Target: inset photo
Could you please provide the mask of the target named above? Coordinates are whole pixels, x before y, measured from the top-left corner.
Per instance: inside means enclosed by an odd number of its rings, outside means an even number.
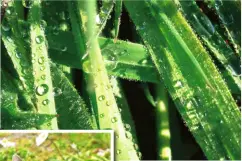
[[[24,130],[26,131],[18,130],[9,130],[5,131],[0,131],[0,160],[3,161],[113,161],[114,159],[114,134],[112,130],[69,130]]]

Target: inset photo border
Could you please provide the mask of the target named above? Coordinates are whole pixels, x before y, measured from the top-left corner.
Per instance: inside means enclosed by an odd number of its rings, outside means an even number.
[[[13,161],[58,161],[62,160],[75,161],[83,161],[87,160],[92,161],[98,160],[103,161],[114,161],[114,130],[0,130],[0,160]]]

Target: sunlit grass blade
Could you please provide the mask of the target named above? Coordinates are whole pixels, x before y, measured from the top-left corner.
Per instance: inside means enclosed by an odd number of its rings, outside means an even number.
[[[48,54],[47,42],[45,36],[44,31],[41,25],[41,1],[37,0],[32,2],[32,5],[29,11],[30,34],[31,48],[31,53],[33,65],[34,81],[35,86],[37,95],[36,105],[37,107],[38,113],[43,114],[56,114],[55,103],[54,98],[52,93],[53,89],[52,80],[51,76],[50,69]],[[58,129],[57,123],[57,119],[53,119],[51,123],[41,128],[48,129]]]
[[[119,111],[109,80],[105,66],[104,62],[103,62],[100,48],[97,39],[92,37],[95,37],[95,18],[96,14],[95,1],[82,2],[78,2],[78,13],[87,13],[82,15],[80,21],[87,26],[82,27],[84,28],[85,37],[89,38],[88,42],[88,46],[90,46],[86,52],[82,50],[82,53],[88,53],[88,57],[84,59],[90,59],[91,71],[91,78],[86,78],[88,82],[87,83],[87,87],[89,87],[89,94],[92,102],[96,107],[95,111],[98,118],[98,124],[100,129],[114,129],[119,138],[116,141],[116,146],[123,151],[121,154],[117,156],[117,160],[128,160],[126,159],[138,160],[138,157],[136,151],[133,146],[129,146],[127,149],[127,145],[133,145],[132,139],[130,135],[126,136],[126,130],[122,121]],[[104,118],[102,118],[102,114],[106,114]],[[86,21],[85,17],[88,17],[88,21]]]
[[[240,159],[240,113],[228,89],[207,53],[181,14],[176,7],[173,1],[160,1],[138,2],[133,2],[125,1],[125,5],[131,17],[135,24],[137,29],[149,51],[157,69],[169,92],[176,104],[179,111],[187,125],[206,155],[210,159]]]
[[[116,78],[112,76],[111,75],[110,81],[112,88],[117,104],[119,108],[119,112],[121,115],[123,126],[125,127],[126,133],[126,138],[132,140],[132,142],[125,142],[129,144],[125,145],[128,147],[134,147],[129,149],[129,153],[137,153],[138,157],[142,159],[142,155],[140,151],[139,150],[139,146],[137,142],[137,138],[136,133],[135,126],[131,113],[129,105],[125,96],[123,88],[121,86],[120,81]],[[116,148],[115,154],[119,157],[116,158],[121,158],[125,157],[126,154],[127,156],[126,150],[122,148],[123,147],[118,145]],[[119,135],[117,132],[116,135],[117,140],[119,140]]]
[[[168,94],[163,84],[160,84],[156,85],[156,119],[157,133],[158,151],[158,159],[163,160],[171,160],[172,158],[170,134],[171,130],[170,132],[169,112],[168,107],[169,109],[168,102]]]

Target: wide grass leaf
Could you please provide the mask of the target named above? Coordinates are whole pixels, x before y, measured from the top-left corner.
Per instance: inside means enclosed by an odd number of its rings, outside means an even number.
[[[190,130],[208,158],[211,159],[240,159],[240,153],[240,114],[239,110],[232,97],[228,89],[207,53],[178,9],[173,1],[160,1],[138,2],[133,2],[125,1],[125,5],[131,17],[135,24],[137,29],[149,51],[157,69],[169,92],[175,102],[180,113]]]

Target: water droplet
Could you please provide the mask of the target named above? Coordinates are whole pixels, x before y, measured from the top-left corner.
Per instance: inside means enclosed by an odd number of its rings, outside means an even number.
[[[175,88],[179,88],[183,87],[183,86],[182,82],[178,80],[179,81],[176,81],[174,86]]]
[[[128,54],[128,52],[125,48],[122,52],[120,52],[119,56],[122,56]]]
[[[101,20],[99,15],[100,14],[96,15],[96,23],[97,25],[101,25]]]
[[[62,90],[59,88],[55,87],[53,90],[53,92],[54,96],[58,96],[62,94]]]
[[[16,57],[20,59],[22,55],[21,53],[17,52],[15,55]]]
[[[148,60],[147,59],[143,59],[142,61],[141,59],[141,64],[143,64],[144,65],[148,63]]]
[[[40,57],[38,60],[39,65],[40,64],[43,64],[45,60],[44,61],[44,57]]]
[[[37,61],[34,59],[33,58],[31,62],[34,63]]]
[[[106,101],[106,105],[109,106],[112,104],[111,101]]]
[[[22,72],[23,74],[27,74],[28,72],[28,70],[24,68],[23,67]]]
[[[100,118],[103,118],[104,116],[103,112],[102,114],[99,115]]]
[[[126,130],[125,135],[127,139],[132,139],[132,134],[128,131],[127,132]]]
[[[7,38],[6,38],[8,42],[12,43],[13,41],[13,39],[12,38],[8,36]]]
[[[41,71],[45,70],[45,68],[46,67],[42,66],[40,68]]]
[[[111,69],[111,70],[116,68],[117,66],[117,58],[116,54],[112,51],[108,49],[103,49],[102,51],[102,55],[104,60],[106,64],[106,68]]]
[[[122,112],[122,109],[120,108],[118,108],[119,112]]]
[[[105,96],[103,95],[102,95],[98,97],[98,100],[101,101],[105,100]]]
[[[22,5],[26,8],[31,8],[33,4],[33,1],[31,0],[22,0]]]
[[[64,45],[61,49],[61,51],[64,51],[62,52],[67,51],[67,47],[65,46]]]
[[[121,152],[122,152],[119,148],[116,153],[117,153],[117,155],[121,154]]]
[[[88,59],[86,60],[84,60],[82,64],[82,68],[84,72],[88,73],[92,73],[93,71],[93,67]]]
[[[11,7],[8,7],[5,11],[7,15],[11,15],[14,11],[14,8],[10,6]]]
[[[44,84],[39,85],[36,89],[36,93],[40,96],[42,96],[47,93],[49,89],[48,85]]]
[[[125,124],[124,126],[127,131],[130,131],[131,130],[131,126],[129,124]]]
[[[135,150],[138,150],[139,149],[138,144],[135,144],[133,145]]]
[[[47,27],[47,25],[46,21],[42,20],[41,19],[41,23],[40,21],[42,27],[45,28]]]
[[[112,119],[111,117],[111,122],[114,123],[118,121],[119,120],[115,117],[113,117]]]
[[[47,99],[45,100],[41,103],[45,106],[49,104],[49,100]]]
[[[143,153],[139,152],[137,154],[140,159],[142,158],[142,154]]]
[[[61,23],[59,29],[60,27],[60,30],[64,31],[68,31],[70,27],[69,26],[66,22],[63,22]]]
[[[43,36],[40,35],[36,37],[35,40],[37,44],[39,44],[43,42],[44,40]]]
[[[8,24],[2,24],[2,29],[6,32],[10,30],[10,28]]]
[[[43,80],[47,79],[46,78],[46,75],[42,75],[41,78]]]

